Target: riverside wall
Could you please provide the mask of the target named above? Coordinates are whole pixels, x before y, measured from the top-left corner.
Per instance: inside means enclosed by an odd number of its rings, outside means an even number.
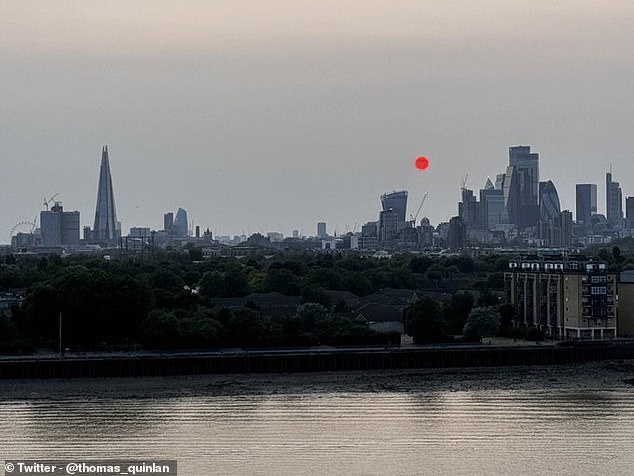
[[[89,356],[57,358],[7,358],[0,360],[0,379],[46,378],[109,377],[154,376],[202,374],[311,372],[389,369],[399,369],[543,365],[618,359],[634,359],[634,342],[624,343],[576,344],[568,346],[469,346],[453,348],[425,347],[379,349],[354,349],[318,351],[307,350],[289,351],[257,351],[201,353],[169,353],[154,355],[127,355],[100,357]]]

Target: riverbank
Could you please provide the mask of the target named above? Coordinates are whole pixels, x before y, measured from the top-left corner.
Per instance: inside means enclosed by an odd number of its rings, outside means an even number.
[[[574,343],[564,346],[554,345],[510,346],[480,345],[444,345],[396,348],[351,348],[339,349],[327,348],[276,350],[228,350],[212,352],[119,354],[105,355],[77,355],[62,357],[44,357],[4,359],[0,360],[0,378],[54,378],[117,377],[251,373],[289,373],[367,370],[396,370],[438,368],[497,367],[531,365],[550,365],[634,358],[634,342],[604,342]]]
[[[104,379],[13,379],[0,381],[0,393],[2,400],[27,400],[31,401],[55,399],[98,398],[144,399],[234,395],[273,395],[279,393],[302,394],[385,392],[419,392],[423,393],[498,390],[518,391],[551,389],[584,390],[600,390],[604,388],[632,389],[634,375],[634,359],[622,361],[607,361],[537,367],[525,366],[490,368],[477,367],[466,369],[379,370],[369,371],[245,375],[245,374],[110,378]]]

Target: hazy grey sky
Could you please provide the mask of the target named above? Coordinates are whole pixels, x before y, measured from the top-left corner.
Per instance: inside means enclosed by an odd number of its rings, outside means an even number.
[[[625,195],[634,195],[634,138],[632,113],[634,102],[634,3],[630,1],[426,1],[420,0],[178,1],[0,1],[0,144],[2,213],[0,217],[0,242],[7,242],[12,225],[39,215],[44,197],[58,192],[66,210],[80,210],[82,225],[93,225],[101,145],[109,144],[118,215],[125,233],[130,226],[162,227],[162,213],[185,207],[194,223],[224,234],[301,230],[314,235],[317,221],[328,221],[329,232],[377,218],[381,192],[403,188],[409,190],[411,212],[426,190],[430,193],[422,213],[436,223],[456,214],[461,176],[469,173],[468,186],[477,190],[507,166],[509,145],[529,145],[540,154],[541,179],[553,179],[564,207],[574,211],[574,182],[591,182],[599,184],[599,210],[604,211],[605,173],[611,163]],[[429,157],[432,165],[425,173],[414,170],[413,159],[421,153]]]

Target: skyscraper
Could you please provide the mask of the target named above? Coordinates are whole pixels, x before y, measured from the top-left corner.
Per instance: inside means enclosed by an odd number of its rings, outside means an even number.
[[[173,233],[174,214],[170,212],[164,214],[164,225],[163,230],[168,233]]]
[[[327,236],[327,226],[326,222],[318,222],[317,225],[317,235],[319,238],[323,238]]]
[[[181,237],[185,237],[189,236],[188,227],[188,223],[187,212],[183,208],[179,208],[175,216],[173,224],[173,231],[175,235]]]
[[[630,229],[634,229],[634,197],[627,197],[626,200],[626,227]]]
[[[606,175],[606,217],[609,227],[619,229],[622,227],[623,214],[622,203],[622,194],[619,182],[612,181],[612,173],[609,171]]]
[[[511,220],[512,213],[509,210],[509,219],[522,229],[536,225],[539,217],[539,154],[530,152],[530,146],[516,146],[509,148],[509,166],[514,168],[517,175],[519,201],[517,211],[516,220]]]
[[[93,239],[110,241],[117,240],[120,236],[120,227],[117,221],[114,195],[107,146],[103,146],[96,207],[95,218],[93,230]]]
[[[400,191],[396,191],[385,193],[380,197],[383,211],[391,209],[396,213],[399,228],[405,227],[407,202],[408,192],[404,190]]]
[[[507,213],[509,223],[519,225],[520,211],[520,189],[519,177],[517,169],[515,166],[508,166],[504,176],[503,187],[504,206]]]
[[[576,184],[576,221],[588,225],[590,221],[591,216],[597,213],[597,184]]]
[[[561,227],[561,216],[560,203],[557,191],[552,181],[540,182],[540,215],[538,228],[539,234],[539,238],[543,240],[546,245],[551,246],[557,246],[562,244]]]

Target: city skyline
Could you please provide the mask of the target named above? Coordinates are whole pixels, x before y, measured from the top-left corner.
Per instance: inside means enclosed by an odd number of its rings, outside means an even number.
[[[176,7],[167,2],[101,4],[61,2],[54,7],[29,1],[3,4],[0,22],[7,94],[0,115],[0,155],[3,165],[0,195],[7,206],[0,218],[0,242],[7,242],[10,228],[39,214],[43,198],[57,193],[68,209],[81,211],[82,226],[91,225],[100,144],[110,144],[119,218],[124,234],[132,225],[160,228],[164,212],[184,207],[195,224],[227,235],[270,231],[314,233],[316,221],[326,221],[330,231],[340,233],[378,215],[380,194],[392,190],[408,189],[410,209],[429,193],[421,214],[436,224],[456,215],[462,176],[469,173],[468,188],[479,189],[505,163],[508,146],[530,144],[540,153],[540,175],[554,181],[562,209],[575,210],[575,183],[599,183],[598,210],[605,210],[604,176],[610,167],[626,198],[634,194],[634,166],[628,154],[634,147],[627,104],[634,65],[623,45],[634,41],[634,5],[621,1],[614,8],[577,2],[459,2],[448,5],[402,0],[390,5],[304,1],[301,6],[274,1],[264,5],[249,1],[243,8],[190,1]],[[429,169],[417,172],[412,162],[422,153],[430,158]]]
[[[518,216],[525,215],[527,211],[519,212],[521,196],[533,196],[527,200],[539,201],[537,197],[542,195],[541,186],[546,185],[553,189],[559,210],[570,210],[576,222],[579,204],[579,193],[585,194],[585,187],[594,186],[593,192],[592,213],[608,217],[607,198],[613,194],[615,203],[613,208],[617,209],[620,202],[620,220],[626,220],[626,198],[632,198],[623,193],[619,182],[612,180],[613,172],[606,172],[604,193],[606,206],[603,210],[596,206],[597,198],[601,193],[597,194],[597,190],[601,191],[596,184],[575,184],[575,203],[570,207],[564,207],[559,204],[560,193],[552,179],[545,177],[541,181],[537,171],[535,176],[527,175],[525,180],[519,178],[523,171],[517,158],[518,149],[522,153],[530,154],[535,162],[535,171],[539,166],[539,154],[531,151],[531,146],[523,145],[509,146],[509,163],[516,163],[515,166],[501,167],[506,171],[502,174],[497,174],[497,181],[501,178],[504,183],[504,175],[511,173],[516,183],[517,190],[512,193],[517,193]],[[167,216],[171,215],[178,230],[178,236],[185,236],[193,231],[193,227],[198,226],[202,229],[207,228],[194,220],[188,220],[187,213],[184,208],[178,206],[178,214],[164,213],[162,219],[155,220],[158,224],[151,223],[147,221],[140,224],[131,223],[127,226],[118,221],[115,205],[116,197],[112,183],[108,150],[108,145],[103,145],[101,149],[101,161],[97,191],[97,198],[94,224],[91,234],[95,232],[102,222],[107,229],[108,237],[102,236],[106,231],[101,232],[101,238],[91,235],[88,239],[103,239],[116,240],[120,236],[125,236],[129,228],[146,226],[151,229],[160,230],[166,230]],[[352,217],[355,226],[351,226],[348,221],[342,231],[325,222],[333,235],[339,235],[353,231],[360,231],[362,224],[374,221],[378,224],[381,219],[381,211],[389,210],[394,206],[398,214],[398,223],[404,223],[403,217],[407,220],[411,219],[415,211],[412,207],[416,207],[416,203],[407,202],[409,192],[406,190],[383,191],[378,198],[378,204],[375,211],[375,215],[366,218]],[[469,200],[477,201],[477,197],[472,193],[479,190],[481,203],[484,195],[498,189],[494,187],[490,177],[496,174],[489,174],[483,188],[472,190],[465,186],[455,205],[455,211],[447,216],[447,220],[434,223],[430,220],[433,225],[450,222],[450,218],[464,213],[468,216],[475,211],[459,211],[463,204],[460,199],[465,200],[464,192],[467,192],[471,198],[466,197]],[[309,230],[301,230],[296,227],[289,230],[283,230],[282,234],[286,237],[294,236],[298,231],[300,236],[319,236],[319,234]],[[238,232],[226,232],[221,229],[211,229],[217,236],[230,236],[245,235],[245,229]],[[269,227],[264,229],[249,230],[248,234],[257,233],[279,232],[281,230]],[[419,225],[422,218],[430,218],[426,213],[420,213],[415,224]],[[537,206],[535,220],[541,212],[542,206],[535,203],[526,206]],[[500,190],[500,201],[504,200],[503,195],[510,192]],[[85,224],[85,219],[82,219],[81,224],[84,229],[91,226]],[[523,191],[525,181],[531,185],[527,187],[528,192]],[[539,185],[539,193],[533,193],[532,189]],[[506,215],[499,223],[503,223],[510,218]],[[45,197],[43,206],[48,207],[47,199]],[[464,182],[468,178],[468,174],[462,177]],[[116,225],[108,227],[108,222],[112,222]],[[317,221],[313,223],[313,227],[322,221]],[[36,221],[38,229],[41,224]],[[618,216],[618,211],[612,212]],[[580,186],[584,191],[580,193]],[[607,190],[614,190],[610,194]],[[507,207],[500,202],[500,206]],[[468,219],[466,224],[470,227]],[[616,193],[621,195],[617,198]]]

